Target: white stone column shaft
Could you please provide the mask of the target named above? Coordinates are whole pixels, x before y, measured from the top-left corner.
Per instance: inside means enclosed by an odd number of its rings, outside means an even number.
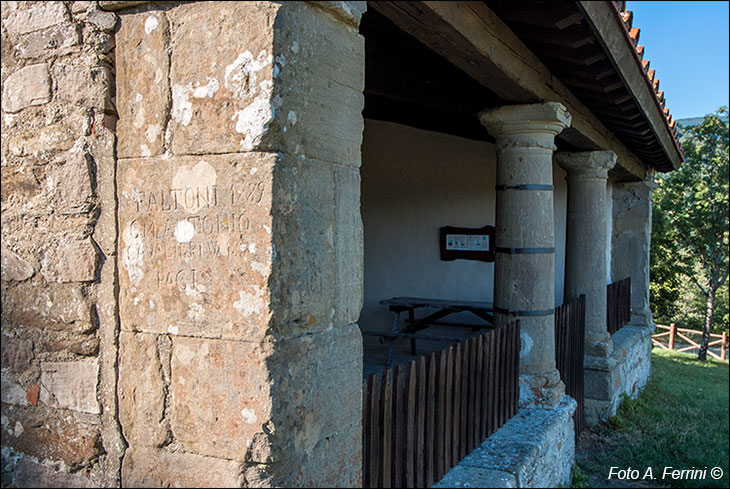
[[[480,121],[496,139],[497,151],[497,167],[495,291],[494,301],[496,325],[501,326],[519,318],[521,325],[520,385],[520,406],[554,407],[565,391],[555,364],[554,309],[554,232],[552,158],[555,136],[570,125],[571,116],[559,102],[543,104],[505,106],[480,113]]]
[[[619,182],[613,184],[613,220],[611,266],[611,274],[613,282],[631,276],[631,324],[639,326],[653,326],[652,314],[649,301],[649,274],[652,215],[651,194],[656,185],[653,181],[639,181],[637,182]]]
[[[586,354],[605,356],[611,352],[610,335],[607,330],[606,321],[606,277],[607,221],[608,217],[607,204],[607,188],[608,171],[616,164],[616,154],[611,151],[591,151],[589,152],[568,152],[556,153],[555,158],[558,163],[567,173],[568,188],[565,284],[565,302],[574,300],[582,294],[586,294],[585,335]]]

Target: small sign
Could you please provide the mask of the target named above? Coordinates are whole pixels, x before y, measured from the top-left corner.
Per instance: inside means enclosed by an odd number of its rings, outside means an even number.
[[[494,226],[486,226],[482,228],[459,228],[447,226],[440,229],[440,240],[441,260],[448,261],[459,259],[476,260],[489,262],[494,261]]]

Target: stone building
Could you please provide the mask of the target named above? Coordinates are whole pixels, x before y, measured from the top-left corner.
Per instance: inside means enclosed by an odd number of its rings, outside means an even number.
[[[471,467],[485,477],[502,476],[508,485],[565,484],[573,461],[572,399],[566,397],[556,368],[552,309],[581,294],[586,294],[586,415],[593,423],[614,414],[622,394],[636,395],[648,377],[652,321],[648,298],[648,261],[653,173],[677,168],[683,157],[664,99],[623,2],[290,2],[2,1],[2,485],[27,486],[360,486],[363,342],[360,327],[387,328],[389,320],[377,301],[398,294],[494,301],[495,308],[521,311],[520,416],[546,420],[534,434],[503,442],[534,447],[531,467],[555,467],[526,477],[523,467]],[[434,233],[442,225],[479,226],[496,225],[496,246],[514,253],[497,253],[495,263],[440,262]],[[606,331],[606,283],[632,277],[631,323],[611,337]]]

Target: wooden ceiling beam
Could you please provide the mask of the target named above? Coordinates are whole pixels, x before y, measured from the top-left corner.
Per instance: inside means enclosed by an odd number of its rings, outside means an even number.
[[[590,32],[586,32],[586,28],[579,25],[572,26],[562,31],[557,29],[531,25],[527,27],[526,25],[513,25],[513,28],[520,38],[525,39],[530,42],[536,42],[549,45],[577,49],[593,43],[594,39]]]
[[[506,103],[533,103],[549,101],[561,102],[572,116],[572,128],[581,136],[570,136],[573,140],[583,145],[576,149],[610,149],[617,153],[619,163],[638,179],[644,179],[647,170],[643,163],[604,126],[600,121],[560,80],[555,78],[551,72],[499,17],[482,2],[440,2],[434,1],[414,2],[376,1],[368,3],[370,7],[389,18],[392,22],[446,59],[493,92]]]
[[[550,12],[546,14],[534,8],[533,2],[513,2],[515,1],[503,2],[497,1],[495,2],[490,2],[490,6],[494,8],[500,17],[510,21],[519,22],[526,25],[550,28],[555,28],[561,30],[580,23],[582,21],[582,17],[579,13],[567,8],[559,3],[555,2]],[[503,5],[508,8],[499,8]]]

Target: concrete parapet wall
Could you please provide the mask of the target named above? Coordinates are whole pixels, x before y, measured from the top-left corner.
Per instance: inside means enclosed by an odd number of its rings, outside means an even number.
[[[572,416],[576,408],[576,401],[565,395],[554,409],[533,408],[522,408],[515,417],[510,420],[452,469],[433,487],[556,487],[560,485],[567,488],[570,484],[570,475],[575,455],[574,430]]]

